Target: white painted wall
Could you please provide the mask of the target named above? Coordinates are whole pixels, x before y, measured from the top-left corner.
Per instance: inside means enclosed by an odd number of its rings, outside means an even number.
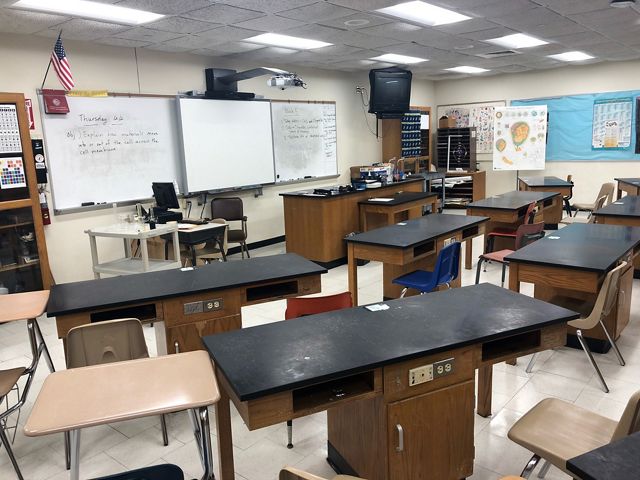
[[[454,81],[440,81],[435,84],[437,105],[502,100],[510,100],[577,94],[639,89],[640,61],[629,62],[606,62],[594,65],[572,66],[550,70],[526,73],[472,78]],[[551,175],[563,178],[572,173],[575,184],[573,201],[584,202],[594,201],[601,184],[607,181],[613,181],[614,177],[625,177],[640,176],[640,161],[614,161],[564,162],[547,162],[545,172],[532,172],[522,171],[520,175]],[[493,172],[490,154],[478,155],[480,168],[487,171],[487,196],[493,195],[515,189],[516,183],[516,172]]]
[[[265,188],[263,197],[254,198],[252,193],[244,194],[245,212],[249,219],[248,229],[250,242],[284,235],[284,225],[281,192],[349,182],[349,166],[376,162],[381,158],[381,143],[370,132],[366,124],[359,95],[355,94],[355,85],[369,85],[366,74],[352,74],[327,70],[292,68],[308,83],[308,89],[290,89],[282,91],[266,86],[266,77],[240,82],[240,90],[256,92],[269,98],[311,100],[333,100],[337,102],[338,154],[340,178],[330,182],[322,181]],[[65,41],[65,47],[72,67],[77,89],[105,89],[116,92],[170,94],[193,89],[204,90],[204,68],[212,66],[242,70],[258,66],[254,64],[230,65],[226,59],[216,59],[184,54],[170,54],[142,49],[138,50],[139,89],[133,49],[113,47],[82,42]],[[113,212],[109,210],[54,216],[51,225],[45,228],[48,248],[53,273],[57,282],[61,283],[92,278],[89,244],[85,229],[115,222]],[[0,34],[0,64],[4,65],[0,78],[0,91],[24,93],[27,98],[36,99],[36,89],[40,87],[54,40],[32,36]],[[433,82],[428,81],[414,81],[412,103],[420,105],[435,105]],[[122,242],[99,239],[99,252],[106,261],[121,255]],[[52,70],[45,87],[60,88]],[[41,136],[39,113],[35,101],[37,129],[33,137]],[[367,114],[368,125],[375,130],[375,119]],[[133,211],[132,207],[121,207],[119,213]],[[272,66],[287,68],[285,56],[283,62]],[[243,159],[235,159],[240,169]]]

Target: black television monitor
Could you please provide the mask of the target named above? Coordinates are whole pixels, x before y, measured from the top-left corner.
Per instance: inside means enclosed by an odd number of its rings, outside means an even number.
[[[174,184],[170,182],[152,182],[152,189],[157,206],[162,209],[180,208],[175,190]]]
[[[395,67],[381,69],[373,69],[369,71],[370,89],[369,113],[375,113],[378,118],[399,118],[410,109],[410,103],[412,72],[407,70]]]

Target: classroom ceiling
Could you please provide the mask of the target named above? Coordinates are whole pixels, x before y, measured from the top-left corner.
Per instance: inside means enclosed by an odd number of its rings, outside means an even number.
[[[146,10],[167,15],[158,21],[135,27],[42,13],[11,9],[14,0],[0,0],[0,32],[23,33],[54,38],[62,28],[64,38],[111,45],[227,58],[263,66],[290,65],[346,71],[362,71],[391,65],[368,60],[386,52],[428,58],[428,62],[409,66],[416,77],[436,80],[463,77],[444,69],[464,65],[491,69],[486,75],[546,69],[565,66],[565,62],[552,59],[547,56],[574,50],[583,51],[597,57],[584,63],[640,59],[640,2],[631,8],[611,8],[608,0],[427,0],[432,4],[455,10],[473,18],[462,22],[430,27],[384,15],[374,10],[401,3],[405,0],[97,0],[102,2]],[[332,46],[303,51],[252,44],[242,40],[266,32],[272,32],[330,42]],[[518,50],[513,54],[492,57],[492,53],[507,49],[485,42],[489,39],[518,32],[529,34],[550,42],[546,45]]]

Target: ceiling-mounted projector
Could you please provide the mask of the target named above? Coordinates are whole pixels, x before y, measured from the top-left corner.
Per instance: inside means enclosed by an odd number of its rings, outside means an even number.
[[[275,87],[279,88],[283,90],[290,87],[299,87],[306,88],[306,83],[295,73],[282,72],[273,76],[267,81],[267,85],[271,87]]]

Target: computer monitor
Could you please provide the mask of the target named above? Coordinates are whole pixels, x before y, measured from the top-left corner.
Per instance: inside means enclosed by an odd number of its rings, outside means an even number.
[[[180,208],[175,190],[174,184],[170,182],[152,182],[152,188],[157,207],[164,210],[173,208],[177,209]]]

